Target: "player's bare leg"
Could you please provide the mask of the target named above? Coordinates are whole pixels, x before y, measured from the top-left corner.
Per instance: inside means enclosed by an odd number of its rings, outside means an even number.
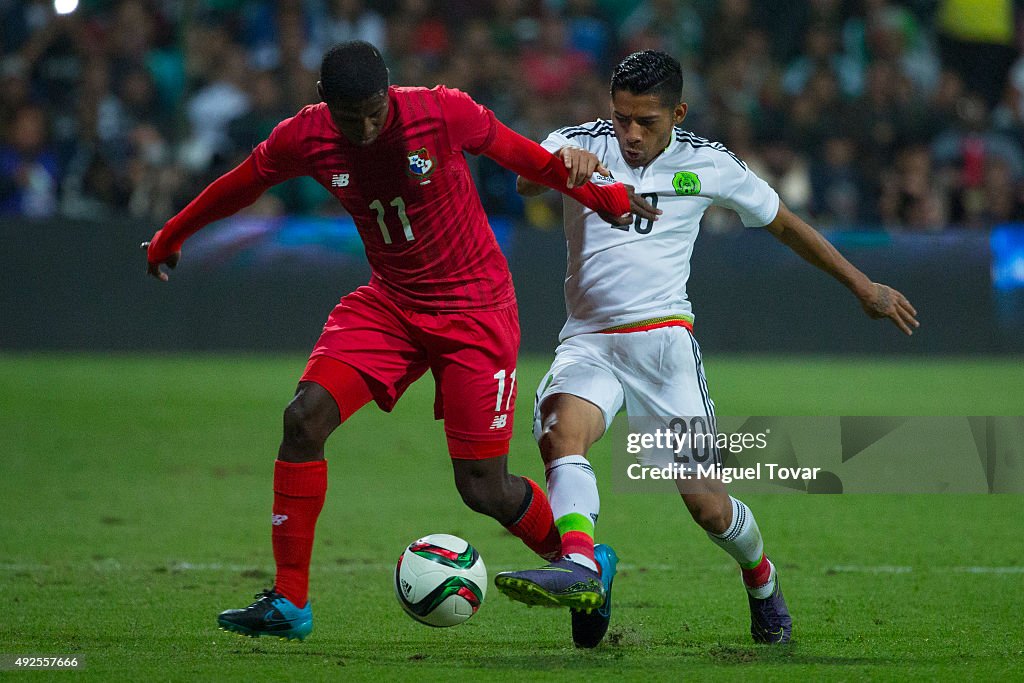
[[[505,526],[514,522],[529,491],[530,487],[525,478],[510,474],[507,465],[507,454],[496,457],[483,459],[453,459],[452,464],[456,486],[464,502],[470,509],[493,518]]]
[[[610,617],[610,592],[618,557],[609,546],[594,544],[594,527],[599,511],[599,498],[595,476],[586,457],[590,447],[603,435],[605,428],[604,415],[598,407],[578,397],[565,393],[549,396],[541,406],[538,442],[545,463],[548,488],[555,522],[561,536],[563,558],[538,570],[501,573],[495,580],[497,587],[512,598],[530,604],[574,607],[572,614],[573,640],[578,647],[595,647],[606,633]]]
[[[278,460],[293,463],[303,463],[324,460],[324,449],[327,438],[341,423],[339,408],[333,397],[325,388],[314,382],[300,382],[295,395],[285,410],[283,421],[283,435],[278,454]]]
[[[312,631],[312,612],[308,597],[308,577],[316,522],[323,505],[327,486],[327,464],[324,458],[324,446],[327,439],[345,418],[369,400],[370,393],[365,381],[355,370],[339,361],[326,359],[309,367],[320,368],[320,376],[336,395],[347,397],[341,410],[331,391],[312,381],[301,381],[294,397],[285,410],[283,436],[275,463],[272,535],[276,574],[274,587],[257,594],[255,602],[245,608],[225,611],[217,617],[222,629],[253,637],[268,635],[290,639],[304,639]]]
[[[593,570],[597,570],[594,555],[594,529],[600,506],[595,476],[586,456],[589,449],[605,432],[604,415],[597,406],[576,396],[562,393],[549,396],[541,407],[538,443],[543,461],[556,524],[562,537],[562,552],[572,560]]]
[[[710,539],[726,551],[739,563],[751,614],[751,635],[756,642],[773,644],[790,642],[792,623],[781,589],[775,567],[764,554],[763,540],[752,512],[744,503],[728,495],[723,484],[717,479],[677,481],[683,501],[694,520],[706,531]]]
[[[464,502],[470,509],[493,518],[544,559],[551,559],[559,555],[560,547],[558,535],[555,529],[548,500],[542,489],[530,479],[508,473],[507,454],[479,459],[452,458],[456,486]]]

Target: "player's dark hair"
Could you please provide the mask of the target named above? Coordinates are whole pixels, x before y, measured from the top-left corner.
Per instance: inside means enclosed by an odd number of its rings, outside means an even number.
[[[667,53],[653,50],[644,50],[629,55],[618,64],[613,73],[610,90],[613,96],[618,91],[626,91],[636,95],[652,94],[657,96],[664,105],[673,106],[682,101],[683,76],[680,63]]]
[[[376,47],[366,41],[350,41],[332,46],[323,56],[320,73],[320,81],[323,88],[324,98],[328,103],[341,102],[358,102],[387,89],[389,82],[389,74],[382,55]]]

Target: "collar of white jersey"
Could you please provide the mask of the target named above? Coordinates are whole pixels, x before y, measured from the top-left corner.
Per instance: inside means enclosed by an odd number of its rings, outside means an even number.
[[[665,148],[659,153],[649,162],[644,166],[638,168],[645,168],[649,167],[655,163],[660,157],[668,152],[668,151],[676,141],[675,126],[673,126],[670,132],[670,138]]]

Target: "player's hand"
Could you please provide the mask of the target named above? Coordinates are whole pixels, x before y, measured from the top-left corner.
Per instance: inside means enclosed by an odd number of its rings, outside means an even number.
[[[630,212],[619,216],[615,216],[605,213],[599,213],[600,217],[613,225],[620,226],[626,226],[633,223],[635,216],[649,220],[655,220],[664,212],[657,208],[640,195],[636,193],[634,187],[627,184],[623,184],[627,191],[630,203]]]
[[[165,259],[161,261],[147,261],[147,273],[150,275],[163,282],[167,282],[169,278],[168,274],[160,269],[161,264],[165,265],[170,269],[174,269],[179,261],[182,252],[178,251],[173,253]],[[140,245],[141,249],[148,254],[149,248],[151,243],[147,241]]]
[[[861,297],[861,306],[870,317],[875,319],[888,318],[907,335],[912,335],[914,329],[918,328],[920,324],[916,318],[917,312],[903,294],[892,288],[880,283],[872,283],[872,287],[867,294]]]
[[[568,172],[568,177],[566,182],[567,188],[572,189],[583,185],[590,181],[595,172],[601,175],[610,177],[610,172],[600,161],[596,155],[584,149],[573,146],[566,146],[558,150],[556,156],[562,159]]]

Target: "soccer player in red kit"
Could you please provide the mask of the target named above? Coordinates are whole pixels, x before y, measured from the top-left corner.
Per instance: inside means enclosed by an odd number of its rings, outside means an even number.
[[[381,54],[369,43],[356,41],[335,46],[324,55],[318,91],[321,101],[279,124],[242,164],[215,181],[146,243],[149,274],[166,281],[161,265],[175,267],[183,241],[203,226],[251,204],[270,186],[296,176],[310,175],[331,192],[350,213],[361,236],[372,271],[370,283],[343,297],[330,315],[284,416],[284,433],[275,464],[272,542],[277,571],[274,585],[247,608],[224,611],[217,617],[221,628],[251,636],[267,635],[303,639],[312,629],[312,613],[308,598],[308,573],[316,520],[324,503],[327,481],[324,441],[342,422],[371,400],[389,412],[408,386],[429,370],[436,382],[435,418],[443,420],[457,488],[469,508],[492,517],[545,559],[559,556],[560,541],[545,494],[533,481],[508,473],[507,461],[516,395],[516,359],[520,334],[511,276],[481,207],[463,152],[485,155],[512,171],[565,192],[615,223],[629,223],[631,212],[653,219],[657,211],[622,184],[600,187],[587,183],[572,188],[564,162],[502,125],[491,112],[457,89],[392,87]]]

